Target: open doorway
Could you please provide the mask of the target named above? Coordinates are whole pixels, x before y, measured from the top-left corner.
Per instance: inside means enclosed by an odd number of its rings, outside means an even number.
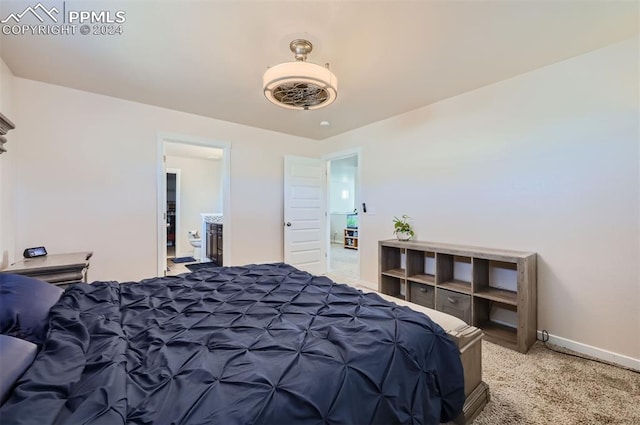
[[[187,136],[171,135],[160,135],[159,141],[158,218],[158,276],[173,275],[188,272],[190,264],[214,261],[221,266],[223,258],[228,265],[230,252],[229,181],[229,146],[225,143],[204,140]],[[212,245],[208,234],[214,222],[216,230],[216,243]]]
[[[358,282],[360,274],[360,257],[361,235],[359,208],[360,192],[360,155],[359,150],[340,152],[326,156],[327,166],[327,226],[329,233],[327,255],[327,271],[335,280],[347,282]]]
[[[166,223],[167,229],[166,236],[167,260],[175,258],[177,253],[181,253],[180,238],[175,236],[180,234],[180,207],[179,203],[180,199],[180,169],[171,168],[167,168],[165,173],[166,179],[166,210],[167,218]]]

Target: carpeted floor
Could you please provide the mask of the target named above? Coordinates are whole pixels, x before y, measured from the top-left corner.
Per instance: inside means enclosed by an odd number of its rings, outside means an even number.
[[[331,274],[337,277],[337,280],[340,281],[352,279],[356,279],[358,275],[358,251],[353,249],[345,249],[342,244],[333,244],[332,242],[330,252],[330,260]]]
[[[549,424],[576,425],[599,424],[635,425],[640,424],[640,373],[591,361],[568,356],[550,351],[539,340],[526,355],[483,341],[483,378],[490,388],[491,400],[472,425],[508,425]]]

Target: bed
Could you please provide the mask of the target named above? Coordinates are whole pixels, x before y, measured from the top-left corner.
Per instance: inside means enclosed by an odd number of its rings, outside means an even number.
[[[7,389],[0,409],[2,423],[23,424],[89,423],[94,424],[392,424],[434,424],[442,422],[469,423],[488,401],[488,389],[481,380],[480,351],[481,331],[442,313],[428,311],[442,326],[393,298],[393,303],[374,293],[365,293],[322,276],[314,276],[288,265],[279,263],[230,267],[213,267],[174,277],[156,278],[135,282],[98,282],[72,285],[61,295],[48,297],[55,300],[45,317],[27,317],[32,308],[1,313],[2,335],[12,339],[26,340],[39,350],[10,358],[34,358]],[[7,285],[7,276],[2,276],[2,310],[6,310],[11,291],[28,286]],[[2,369],[13,369],[4,364],[9,357],[3,352]]]

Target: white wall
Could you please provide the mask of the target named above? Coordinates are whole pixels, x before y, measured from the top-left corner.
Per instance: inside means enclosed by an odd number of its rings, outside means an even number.
[[[360,214],[361,278],[377,283],[377,240],[392,238],[392,216],[406,213],[413,218],[417,239],[538,252],[538,329],[547,329],[551,334],[640,360],[639,198],[638,39],[632,39],[334,137],[324,145],[325,153],[362,146],[362,200],[374,214]]]
[[[177,251],[176,256],[182,256],[193,255],[194,248],[188,241],[188,230],[196,230],[201,234],[201,213],[222,213],[222,171],[223,165],[221,160],[191,158],[167,155],[166,164],[167,168],[180,169],[180,208],[179,239],[181,253]]]
[[[341,159],[331,160],[330,165],[330,188],[329,205],[331,213],[340,213],[353,212],[354,208],[355,190],[356,185],[357,169],[355,163],[358,157],[351,157]],[[344,199],[342,195],[343,191],[346,191],[347,197]]]
[[[342,244],[344,241],[344,230],[346,226],[346,220],[347,214],[335,213],[330,213],[330,235],[331,241]]]
[[[187,135],[231,143],[231,259],[234,264],[283,260],[283,154],[318,156],[318,142],[236,124],[61,87],[15,77],[13,87],[15,113],[20,126],[20,143],[10,145],[14,167],[12,191],[15,216],[15,253],[29,246],[46,245],[50,253],[94,250],[89,276],[90,280],[137,280],[157,274],[157,220],[158,132]]]
[[[0,57],[0,112],[7,118],[16,125],[16,129],[9,131],[6,136],[7,142],[4,146],[8,151],[0,155],[0,269],[4,268],[14,261],[15,257],[14,246],[14,224],[13,219],[14,215],[12,191],[8,189],[12,186],[12,175],[11,171],[12,167],[14,147],[18,144],[18,136],[20,127],[19,122],[15,116],[13,104],[13,95],[14,75],[2,59]]]

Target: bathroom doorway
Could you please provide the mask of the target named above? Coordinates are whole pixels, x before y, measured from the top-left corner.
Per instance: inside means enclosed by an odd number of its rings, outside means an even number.
[[[164,134],[159,136],[158,143],[159,176],[158,183],[158,276],[173,275],[191,271],[186,266],[194,263],[210,261],[206,252],[207,230],[207,221],[213,217],[220,223],[224,220],[220,250],[225,252],[224,258],[226,264],[229,260],[230,217],[228,213],[229,207],[229,145],[223,142],[217,142],[186,136]]]
[[[180,180],[181,169],[167,168],[165,173],[166,179],[166,211],[167,217],[166,224],[167,230],[166,234],[167,260],[171,259],[176,257],[176,253],[182,252],[180,244],[181,238],[177,237],[180,233],[180,194]]]
[[[325,156],[327,167],[327,228],[329,232],[328,239],[327,260],[327,272],[335,280],[347,283],[358,283],[360,275],[360,261],[361,231],[359,210],[360,200],[360,151],[356,149],[351,151],[339,152]]]

